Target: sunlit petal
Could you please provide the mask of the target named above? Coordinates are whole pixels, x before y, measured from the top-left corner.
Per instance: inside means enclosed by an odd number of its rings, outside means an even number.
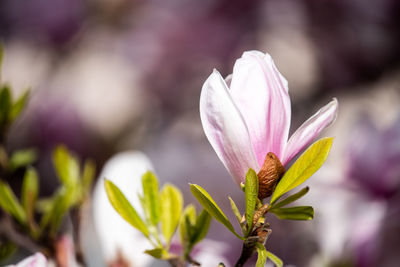
[[[200,114],[205,134],[220,159],[231,174],[234,179],[238,184],[244,180],[245,175],[249,168],[259,169],[257,161],[252,148],[248,130],[241,114],[232,100],[225,82],[217,70],[215,70],[206,81],[203,86],[200,98]]]

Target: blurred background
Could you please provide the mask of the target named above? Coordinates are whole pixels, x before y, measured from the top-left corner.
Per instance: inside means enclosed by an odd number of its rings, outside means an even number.
[[[273,232],[266,247],[282,258],[285,263],[294,266],[398,266],[400,259],[400,73],[400,2],[395,0],[364,1],[360,0],[278,0],[274,1],[190,0],[52,0],[1,0],[0,5],[0,38],[4,45],[5,55],[1,79],[11,84],[17,97],[30,87],[32,94],[27,110],[11,130],[7,145],[8,151],[30,146],[38,149],[39,159],[35,165],[41,175],[41,195],[51,194],[58,184],[51,162],[51,150],[61,142],[81,157],[94,159],[99,170],[112,155],[120,151],[139,150],[148,155],[161,181],[175,183],[185,193],[185,203],[196,202],[190,193],[188,182],[201,184],[231,217],[227,194],[239,203],[242,199],[242,193],[233,182],[206,139],[200,122],[198,102],[202,84],[215,67],[225,76],[231,73],[234,62],[246,50],[260,50],[271,54],[278,68],[288,81],[292,105],[292,132],[321,107],[335,97],[339,100],[339,115],[336,122],[323,135],[335,136],[333,149],[327,163],[310,181],[311,190],[302,203],[313,204],[316,214],[313,222],[293,222],[270,219]],[[213,221],[209,238],[226,241],[232,263],[241,249],[241,243],[220,225]],[[21,181],[12,180],[13,187],[20,188]]]

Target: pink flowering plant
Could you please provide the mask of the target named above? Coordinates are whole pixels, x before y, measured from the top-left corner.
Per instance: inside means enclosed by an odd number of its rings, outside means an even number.
[[[233,211],[242,230],[242,234],[237,234],[231,223],[209,194],[200,185],[191,184],[191,191],[200,203],[214,218],[225,226],[236,236],[243,241],[243,250],[235,266],[243,266],[254,252],[258,252],[257,266],[264,266],[267,256],[278,266],[282,266],[282,260],[265,249],[265,243],[271,231],[269,225],[265,220],[266,213],[270,212],[281,219],[296,220],[312,220],[314,213],[312,206],[304,206],[284,207],[304,196],[309,190],[308,186],[282,200],[282,196],[304,182],[320,168],[327,158],[334,138],[323,138],[310,145],[320,132],[336,119],[338,103],[335,98],[310,118],[288,139],[291,117],[291,108],[287,82],[277,69],[270,55],[255,51],[247,51],[235,63],[233,73],[224,80],[216,69],[204,83],[200,98],[200,114],[205,134],[220,159],[234,180],[245,191],[245,211],[242,215],[231,198],[232,211]],[[292,165],[291,162],[303,149],[305,150]]]
[[[131,266],[155,260],[167,261],[173,267],[208,265],[216,266],[221,261],[226,261],[222,242],[206,238],[213,217],[243,242],[242,250],[234,266],[244,266],[253,254],[258,253],[257,267],[264,266],[268,258],[277,266],[283,266],[282,261],[265,247],[267,239],[272,230],[265,217],[269,211],[280,219],[293,220],[312,220],[315,212],[311,206],[287,206],[307,194],[310,188],[305,187],[293,194],[287,195],[288,192],[302,184],[320,168],[327,158],[334,138],[324,138],[312,143],[321,132],[336,119],[338,103],[335,98],[310,118],[289,138],[291,107],[287,82],[277,69],[269,55],[256,51],[249,51],[236,61],[232,74],[225,79],[215,69],[204,84],[200,98],[200,116],[206,137],[235,182],[244,192],[245,211],[240,212],[234,201],[229,197],[232,210],[241,229],[239,234],[225,214],[205,189],[195,184],[190,185],[191,192],[203,207],[202,212],[197,212],[193,204],[184,205],[183,195],[179,188],[169,183],[159,186],[159,181],[145,157],[136,152],[119,156],[106,165],[92,196],[92,184],[96,171],[92,160],[81,161],[75,154],[62,145],[55,148],[52,157],[54,170],[59,179],[60,186],[52,195],[44,198],[40,194],[40,174],[33,165],[37,157],[35,149],[8,151],[6,146],[9,129],[23,111],[29,98],[28,92],[17,98],[13,97],[9,86],[0,82],[0,205],[2,212],[1,223],[5,226],[0,233],[0,261],[6,260],[21,248],[32,255],[15,266],[85,266],[89,264],[88,258],[83,257],[84,251],[78,236],[84,237],[85,205],[93,199],[97,232],[100,238],[105,266]],[[16,193],[7,181],[18,178],[18,173],[22,175],[20,195]],[[137,182],[142,183],[137,196],[124,195],[136,187]],[[137,259],[136,250],[145,258]],[[0,64],[2,52],[0,46]],[[130,232],[134,228],[134,235]]]

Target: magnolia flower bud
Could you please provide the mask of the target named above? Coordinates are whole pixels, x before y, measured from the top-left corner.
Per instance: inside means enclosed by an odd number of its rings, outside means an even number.
[[[263,165],[258,174],[259,184],[259,188],[258,197],[261,199],[271,196],[279,180],[285,172],[285,169],[278,158],[273,152],[269,152],[266,157]]]

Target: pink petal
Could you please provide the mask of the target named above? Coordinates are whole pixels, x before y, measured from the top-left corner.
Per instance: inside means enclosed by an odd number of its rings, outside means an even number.
[[[291,161],[295,156],[307,146],[319,135],[321,131],[332,123],[336,120],[338,104],[336,97],[332,101],[322,108],[315,114],[304,123],[299,128],[290,138],[286,147],[282,163],[285,165]]]
[[[238,107],[244,118],[250,134],[251,143],[259,165],[263,164],[265,157],[268,152],[273,152],[281,159],[288,137],[291,115],[290,99],[288,93],[287,81],[279,72],[269,54],[264,54],[258,51],[250,51],[244,53],[241,58],[236,61],[233,72],[230,90],[233,100]]]
[[[46,267],[47,265],[47,261],[43,254],[38,252],[33,255],[27,258],[15,265],[17,267]]]
[[[251,147],[249,133],[241,114],[232,100],[225,82],[218,71],[214,70],[204,84],[202,90],[200,98],[200,115],[205,134],[220,159],[238,184],[244,180],[245,175],[249,168],[259,169],[256,159]]]

